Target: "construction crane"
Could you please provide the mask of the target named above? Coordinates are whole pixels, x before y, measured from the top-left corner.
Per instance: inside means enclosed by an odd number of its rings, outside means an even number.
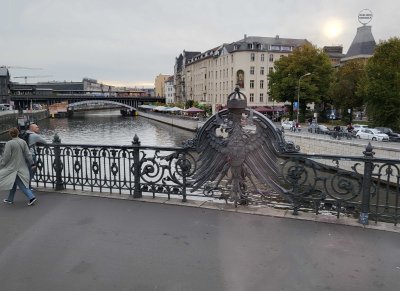
[[[16,79],[17,78],[21,78],[25,79],[25,84],[27,83],[27,79],[30,78],[41,78],[54,77],[51,75],[39,75],[35,76],[22,76],[12,77]]]
[[[26,67],[16,66],[12,66],[0,65],[0,68],[15,69],[19,69],[34,70],[42,70],[42,68],[38,68]]]

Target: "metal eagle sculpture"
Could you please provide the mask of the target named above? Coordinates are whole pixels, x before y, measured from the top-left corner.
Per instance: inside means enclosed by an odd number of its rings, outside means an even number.
[[[268,118],[257,112],[247,108],[246,96],[237,87],[233,93],[228,96],[227,109],[221,111],[210,117],[197,133],[194,139],[190,142],[192,147],[199,153],[197,160],[197,169],[192,177],[192,192],[204,187],[205,194],[220,190],[219,184],[226,182],[224,189],[228,189],[229,194],[222,194],[220,198],[234,202],[236,208],[238,204],[246,204],[248,200],[248,184],[250,183],[257,193],[264,195],[259,189],[260,183],[268,186],[279,193],[284,193],[285,189],[280,186],[280,176],[278,166],[278,157],[279,153],[300,151],[294,144],[284,140],[282,133]]]

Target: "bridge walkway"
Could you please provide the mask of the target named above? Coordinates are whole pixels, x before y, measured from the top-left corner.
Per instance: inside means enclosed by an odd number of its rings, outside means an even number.
[[[243,213],[241,208],[236,210],[228,206],[201,207],[196,203],[188,204],[197,207],[181,207],[179,202],[150,203],[55,193],[51,192],[37,192],[38,203],[29,208],[22,194],[18,191],[14,205],[0,204],[0,270],[1,290],[194,290],[397,290],[400,271],[399,233],[330,223],[318,223],[304,219],[306,215],[293,219],[278,216],[260,215],[264,211],[249,208]],[[1,198],[6,196],[5,191],[0,191]],[[230,211],[218,211],[223,208]]]

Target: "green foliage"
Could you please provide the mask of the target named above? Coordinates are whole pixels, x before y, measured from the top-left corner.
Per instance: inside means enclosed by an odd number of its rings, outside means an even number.
[[[275,100],[283,102],[288,101],[293,104],[297,99],[299,91],[298,90],[299,78],[307,73],[311,73],[311,75],[301,79],[300,86],[300,110],[303,117],[306,110],[306,104],[314,102],[318,104],[326,101],[326,95],[332,76],[332,67],[328,55],[321,50],[309,44],[295,49],[291,55],[281,57],[275,64],[275,70],[269,74],[268,79],[269,89],[269,93]],[[294,106],[291,106],[291,111]]]
[[[333,81],[329,89],[328,94],[335,108],[341,110],[343,117],[347,122],[351,122],[351,117],[349,113],[348,114],[348,109],[351,109],[351,114],[353,111],[353,109],[360,109],[363,104],[363,95],[358,93],[358,89],[361,85],[362,80],[365,78],[365,62],[361,60],[354,60],[347,62],[336,71],[333,76]]]
[[[366,68],[366,75],[362,85],[359,89],[359,94],[363,94],[366,105],[368,117],[373,126],[388,126],[396,129],[400,129],[400,38],[392,38],[386,41],[382,41],[376,48],[373,56],[368,60]]]
[[[197,103],[193,100],[187,100],[185,105],[187,109],[188,108],[195,106],[195,103]]]

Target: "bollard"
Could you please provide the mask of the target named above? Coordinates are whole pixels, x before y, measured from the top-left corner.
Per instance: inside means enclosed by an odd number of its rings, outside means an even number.
[[[134,159],[134,193],[133,197],[136,198],[141,198],[142,196],[142,192],[140,186],[140,176],[141,171],[140,156],[140,144],[141,144],[137,135],[135,133],[135,135],[132,142],[133,147]]]
[[[61,158],[61,147],[60,149],[61,140],[58,135],[57,132],[54,136],[53,140],[54,148],[54,166],[56,177],[55,190],[59,191],[65,189],[62,179],[62,167],[63,169]]]
[[[371,183],[373,167],[373,162],[372,162],[374,155],[373,148],[370,142],[367,146],[365,151],[363,152],[365,160],[364,167],[364,173],[362,186],[361,209],[359,219],[359,223],[365,225],[369,225],[369,215],[370,195]]]

